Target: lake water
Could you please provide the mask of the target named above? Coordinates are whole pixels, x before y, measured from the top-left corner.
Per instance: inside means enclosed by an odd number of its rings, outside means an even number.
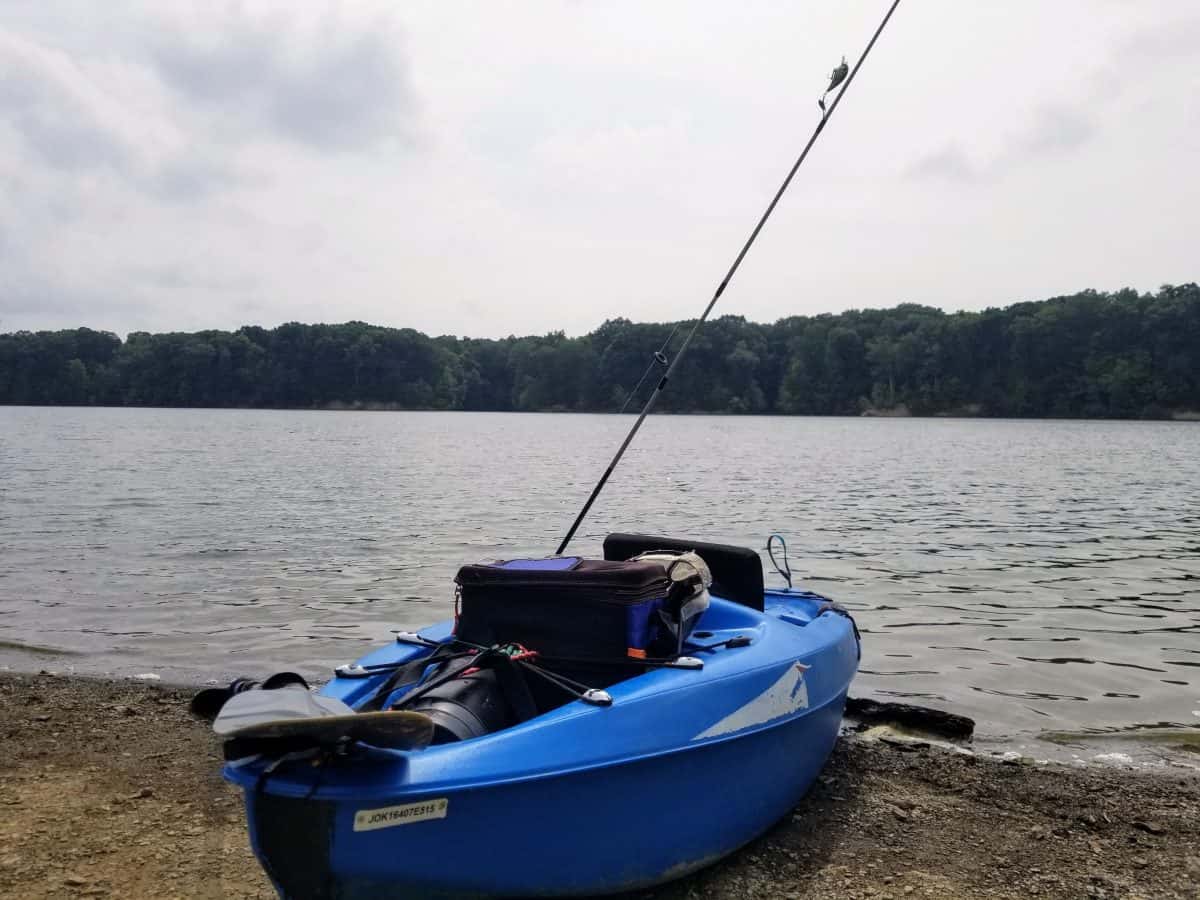
[[[1200,726],[1200,424],[1175,423],[694,417],[651,418],[571,548],[596,555],[607,531],[636,530],[763,547],[770,531],[785,533],[799,580],[850,608],[864,633],[864,653],[854,694],[943,706],[976,717],[983,738],[1023,740],[1038,732]],[[388,629],[421,625],[450,615],[457,566],[490,557],[551,553],[630,423],[628,416],[35,408],[0,408],[0,662],[14,668],[125,674],[156,672],[166,679],[198,681],[291,668],[317,678],[390,637]]]

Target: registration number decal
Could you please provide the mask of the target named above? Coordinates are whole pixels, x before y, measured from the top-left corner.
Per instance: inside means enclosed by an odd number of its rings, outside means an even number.
[[[379,808],[358,810],[355,815],[353,830],[357,832],[368,831],[434,819],[442,819],[446,817],[448,809],[448,798],[438,798],[420,802]]]

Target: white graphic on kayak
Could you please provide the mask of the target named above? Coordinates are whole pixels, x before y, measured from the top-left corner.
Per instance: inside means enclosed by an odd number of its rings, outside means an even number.
[[[791,714],[799,710],[808,708],[809,702],[805,673],[809,667],[801,663],[795,663],[785,669],[781,676],[767,689],[751,701],[720,720],[693,738],[697,740],[728,734],[758,725],[764,724]]]

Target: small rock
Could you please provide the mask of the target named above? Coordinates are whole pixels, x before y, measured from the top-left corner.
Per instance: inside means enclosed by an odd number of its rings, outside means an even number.
[[[1032,767],[1036,765],[1036,760],[1031,757],[1018,754],[1012,751],[1008,751],[1000,757],[1002,763],[1006,765],[1028,767]]]
[[[144,799],[152,798],[154,794],[152,789],[148,787],[143,787],[127,798],[131,800]]]
[[[70,875],[64,878],[64,883],[69,886],[80,887],[87,884],[87,880],[77,875]]]
[[[1154,835],[1162,835],[1166,833],[1167,829],[1159,823],[1148,821],[1139,821],[1132,822],[1132,827],[1147,833]]]
[[[138,716],[138,711],[132,707],[125,705],[118,705],[114,707],[114,711],[121,716],[129,717]]]
[[[39,722],[47,722],[51,720],[52,716],[49,714],[40,714],[32,717],[32,721]]]
[[[902,752],[916,752],[920,750],[927,749],[931,746],[929,742],[925,741],[898,738],[887,736],[881,736],[879,739],[881,743]]]
[[[891,806],[890,810],[895,817],[901,821],[910,821],[912,817],[910,813],[896,806]]]
[[[1140,868],[1146,868],[1148,865],[1148,861],[1143,857],[1133,857],[1131,860],[1132,864]]]

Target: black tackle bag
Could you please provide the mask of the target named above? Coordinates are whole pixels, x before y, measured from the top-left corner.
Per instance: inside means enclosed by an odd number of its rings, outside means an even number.
[[[598,660],[640,659],[671,654],[677,642],[668,624],[682,588],[673,584],[661,562],[588,560],[577,557],[557,557],[546,559],[515,559],[463,566],[455,579],[460,591],[456,636],[462,640],[486,646],[515,642],[549,659]]]

